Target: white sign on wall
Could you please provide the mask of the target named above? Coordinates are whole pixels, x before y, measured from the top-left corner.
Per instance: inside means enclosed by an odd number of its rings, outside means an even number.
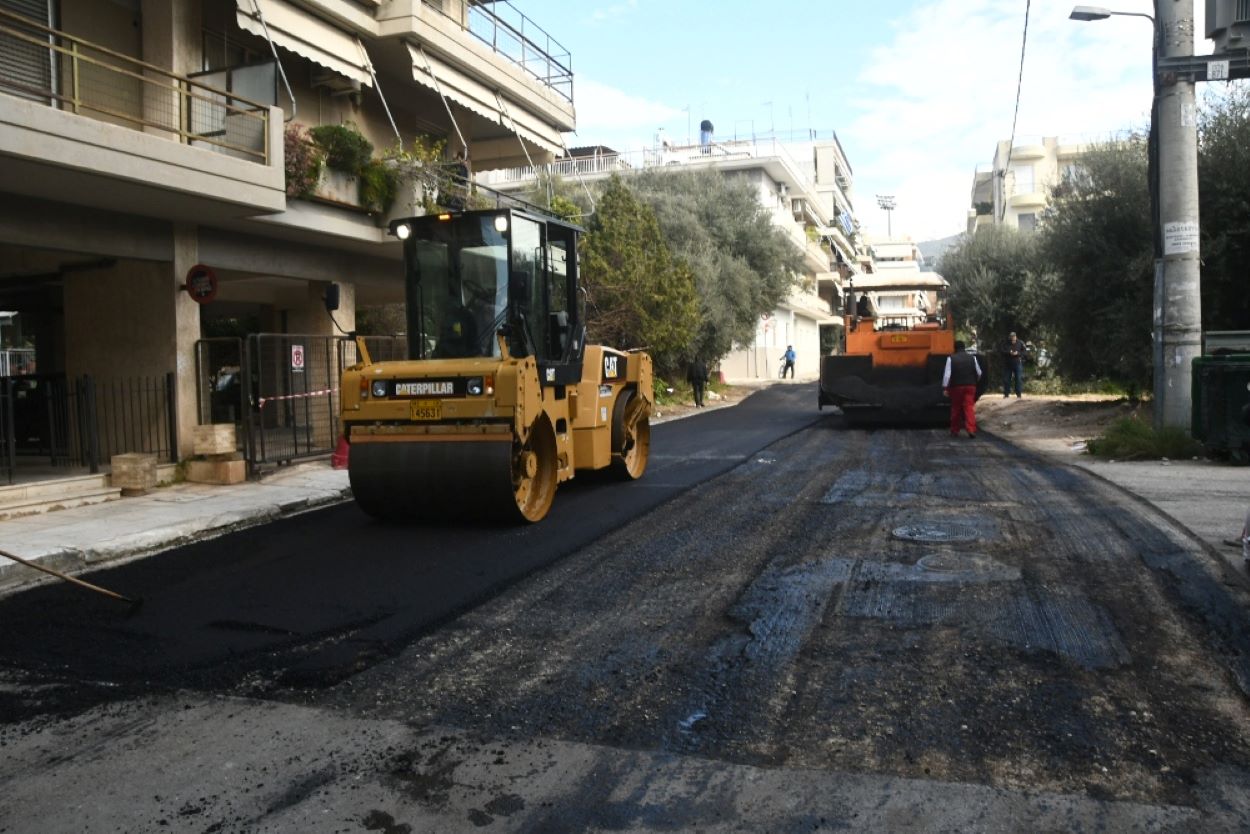
[[[294,372],[303,372],[305,364],[304,346],[297,344],[291,344],[291,370]]]

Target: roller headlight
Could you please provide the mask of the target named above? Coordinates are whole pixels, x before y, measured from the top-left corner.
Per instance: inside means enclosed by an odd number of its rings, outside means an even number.
[[[395,227],[394,232],[397,238],[402,241],[407,240],[411,233],[411,227],[405,223],[401,223]]]
[[[387,396],[388,390],[388,384],[386,380],[376,380],[372,382],[371,391],[372,395],[377,398],[383,398]]]
[[[485,389],[483,377],[475,377],[467,379],[466,389],[469,396],[479,396],[483,394]]]

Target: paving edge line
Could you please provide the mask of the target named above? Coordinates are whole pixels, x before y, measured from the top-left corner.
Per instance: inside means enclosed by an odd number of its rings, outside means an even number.
[[[210,517],[202,527],[187,529],[186,523],[154,528],[90,548],[58,548],[30,558],[69,575],[93,571],[98,568],[118,566],[142,558],[147,558],[168,550],[211,539],[299,514],[353,500],[350,486],[341,490],[290,500],[243,515],[236,513],[221,513]],[[0,598],[43,584],[63,581],[10,560],[8,564],[0,565]]]

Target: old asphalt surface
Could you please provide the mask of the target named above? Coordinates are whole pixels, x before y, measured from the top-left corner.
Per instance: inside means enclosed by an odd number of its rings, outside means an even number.
[[[1250,585],[1226,540],[1239,533],[1247,472],[1206,463],[1095,464],[1062,444],[1029,450],[997,437],[952,440],[935,431],[849,431],[807,410],[809,382],[752,396],[742,407],[665,427],[646,485],[610,501],[590,482],[568,491],[546,526],[484,532],[483,558],[524,570],[526,539],[558,554],[504,592],[477,601],[419,639],[397,639],[428,604],[401,528],[362,535],[340,522],[350,505],[300,516],[299,511],[343,499],[344,473],[307,465],[251,485],[226,488],[183,487],[37,519],[59,545],[50,557],[72,563],[93,546],[115,560],[277,518],[249,532],[255,548],[243,558],[233,535],[172,551],[99,577],[125,586],[124,572],[158,573],[178,586],[123,618],[73,616],[75,589],[43,587],[6,601],[4,637],[15,663],[0,683],[0,706],[27,719],[0,725],[0,832],[57,831],[624,831],[1245,830],[1250,811],[1246,695],[1250,690],[1250,636],[1244,628]],[[189,556],[217,547],[210,585],[182,584]],[[583,522],[596,511],[632,520],[608,534]],[[228,621],[199,609],[197,595],[229,601]],[[430,561],[442,547],[439,531],[426,531]],[[361,600],[357,563],[372,564]],[[318,668],[288,681],[301,657]],[[478,536],[478,531],[448,527],[443,536]]]
[[[333,469],[326,460],[286,468],[261,480],[228,487],[183,483],[158,488],[141,496],[0,521],[0,550],[73,574],[107,562],[155,555],[168,549],[351,499],[347,471]],[[1109,482],[1151,505],[1219,555],[1244,576],[1240,545],[1235,547],[1250,500],[1250,468],[1229,466],[1206,460],[1108,462],[1080,453],[1064,443],[1021,439],[1019,444]],[[0,595],[32,583],[58,580],[0,556]],[[672,418],[659,417],[657,424]]]

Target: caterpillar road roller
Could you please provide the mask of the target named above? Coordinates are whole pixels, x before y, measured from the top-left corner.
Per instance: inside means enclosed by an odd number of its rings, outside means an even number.
[[[392,222],[389,231],[402,242],[406,299],[407,359],[373,362],[361,337],[356,339],[360,362],[344,371],[341,387],[341,419],[349,449],[349,480],[357,504],[372,517],[392,520],[452,518],[536,522],[548,515],[558,486],[581,470],[610,470],[625,481],[640,478],[647,467],[654,394],[650,356],[586,343],[580,304],[577,258],[578,226],[538,213],[511,207],[413,217]]]
[[[905,423],[938,424],[949,421],[950,402],[943,393],[942,382],[946,358],[954,352],[954,325],[947,299],[948,284],[939,274],[915,271],[903,275],[873,274],[857,277],[849,290],[844,316],[845,354],[822,357],[817,407],[838,406],[850,423]],[[978,389],[978,397],[989,378],[983,373]]]

